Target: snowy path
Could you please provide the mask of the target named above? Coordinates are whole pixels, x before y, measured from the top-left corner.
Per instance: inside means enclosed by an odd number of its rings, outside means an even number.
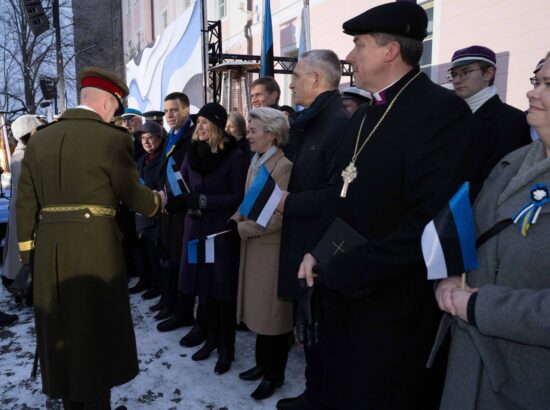
[[[279,398],[296,396],[303,391],[304,358],[300,347],[294,346],[289,355],[285,384],[269,399],[257,403],[248,396],[260,382],[246,382],[239,379],[238,373],[254,366],[254,351],[255,335],[251,332],[237,332],[236,358],[229,372],[218,377],[213,371],[217,355],[213,354],[211,358],[203,362],[193,362],[190,357],[197,348],[187,349],[179,346],[179,340],[190,328],[186,328],[166,333],[159,333],[155,327],[156,323],[147,308],[153,303],[143,300],[139,295],[132,295],[131,300],[140,364],[140,374],[128,384],[112,389],[113,408],[124,403],[130,410],[225,410],[274,409]],[[48,400],[41,392],[40,377],[35,381],[29,381],[34,351],[34,324],[31,310],[14,304],[13,300],[4,288],[0,286],[0,310],[6,313],[16,313],[20,319],[14,326],[0,329],[0,408],[4,410],[61,409],[60,402]]]

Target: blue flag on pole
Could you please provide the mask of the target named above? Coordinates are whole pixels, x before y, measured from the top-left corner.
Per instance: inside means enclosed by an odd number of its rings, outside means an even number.
[[[474,220],[469,198],[469,183],[465,182],[444,208],[438,214],[433,220],[428,223],[424,229],[421,240],[422,250],[428,273],[428,279],[440,279],[464,273],[479,267],[476,250],[475,239]]]
[[[270,0],[264,0],[264,12],[263,25],[262,46],[260,66],[260,77],[267,77],[265,76],[274,77],[273,39],[272,22],[270,6]]]
[[[241,215],[254,221],[263,227],[266,227],[270,219],[274,213],[282,196],[282,192],[272,178],[263,164],[257,175],[252,182],[239,209]]]

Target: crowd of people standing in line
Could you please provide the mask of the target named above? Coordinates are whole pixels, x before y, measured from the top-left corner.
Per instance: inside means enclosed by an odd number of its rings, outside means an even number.
[[[201,346],[191,357],[198,362],[218,351],[214,374],[228,373],[236,354],[235,333],[237,326],[256,332],[255,366],[239,375],[242,380],[262,380],[250,396],[258,401],[271,396],[282,384],[295,326],[308,329],[297,336],[305,347],[305,393],[278,401],[277,409],[473,409],[546,408],[550,403],[550,390],[545,363],[550,357],[546,316],[550,309],[547,248],[550,174],[550,62],[541,59],[534,70],[527,114],[502,102],[494,85],[497,63],[495,52],[478,44],[455,51],[448,74],[455,92],[439,87],[418,69],[428,20],[422,8],[410,2],[393,2],[373,8],[343,24],[344,33],[353,36],[354,46],[346,59],[353,65],[356,86],[339,92],[341,68],[338,56],[330,50],[312,50],[301,55],[289,86],[302,111],[295,113],[279,106],[280,88],[273,78],[260,78],[251,85],[252,109],[245,120],[239,112],[228,112],[218,103],[207,103],[191,116],[188,96],[176,91],[164,97],[164,112],[143,113],[129,107],[121,114],[122,124],[135,138],[110,123],[128,91],[121,79],[101,69],[89,69],[80,74],[81,105],[34,135],[23,160],[17,200],[17,224],[10,228],[10,238],[16,232],[23,267],[34,262],[34,290],[38,340],[44,390],[49,396],[63,398],[66,409],[86,403],[109,409],[110,387],[129,381],[137,372],[135,345],[129,312],[124,270],[136,272],[141,278],[128,292],[159,299],[150,308],[160,333],[192,326],[179,344],[189,347]],[[435,284],[428,281],[420,247],[421,231],[466,179],[472,183],[476,235],[489,237],[478,250],[480,268],[468,273],[466,284],[451,276]],[[265,227],[242,215],[238,206],[264,167],[282,192],[276,210]],[[366,240],[364,244],[320,260],[313,251],[337,217]],[[191,256],[189,242],[211,236],[214,244],[214,258],[207,264]],[[12,126],[15,135],[28,135],[36,125],[28,117]],[[115,310],[109,319],[94,295],[111,299]],[[89,159],[68,174],[67,168],[84,148]],[[65,307],[79,302],[78,317],[88,319],[86,330]],[[109,238],[82,251],[78,246],[91,237]],[[106,343],[88,335],[90,329],[108,338]],[[74,358],[84,350],[90,353],[84,364]],[[57,371],[62,363],[70,364],[64,372]],[[125,229],[122,244],[118,225]],[[4,272],[13,276],[19,267]],[[101,255],[101,263],[90,266]]]

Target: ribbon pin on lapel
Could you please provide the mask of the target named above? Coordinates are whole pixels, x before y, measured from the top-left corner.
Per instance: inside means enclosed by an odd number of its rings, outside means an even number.
[[[543,183],[538,183],[530,188],[530,193],[531,201],[525,205],[517,212],[516,212],[512,218],[514,223],[517,224],[520,230],[521,234],[525,237],[530,226],[536,223],[537,220],[543,205],[550,202],[549,188]]]

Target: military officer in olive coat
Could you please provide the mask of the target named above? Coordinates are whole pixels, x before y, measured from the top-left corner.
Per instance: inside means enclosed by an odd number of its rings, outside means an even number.
[[[110,409],[110,389],[134,378],[138,372],[137,352],[130,310],[120,232],[115,221],[115,206],[119,200],[137,212],[152,217],[161,211],[163,196],[140,184],[133,155],[132,138],[125,129],[109,124],[129,90],[123,81],[110,72],[95,68],[85,68],[78,74],[78,81],[81,87],[81,105],[64,113],[57,122],[43,128],[28,145],[22,168],[18,191],[17,214],[19,246],[22,263],[34,265],[34,295],[37,340],[44,392],[52,398],[62,398],[65,409]]]

